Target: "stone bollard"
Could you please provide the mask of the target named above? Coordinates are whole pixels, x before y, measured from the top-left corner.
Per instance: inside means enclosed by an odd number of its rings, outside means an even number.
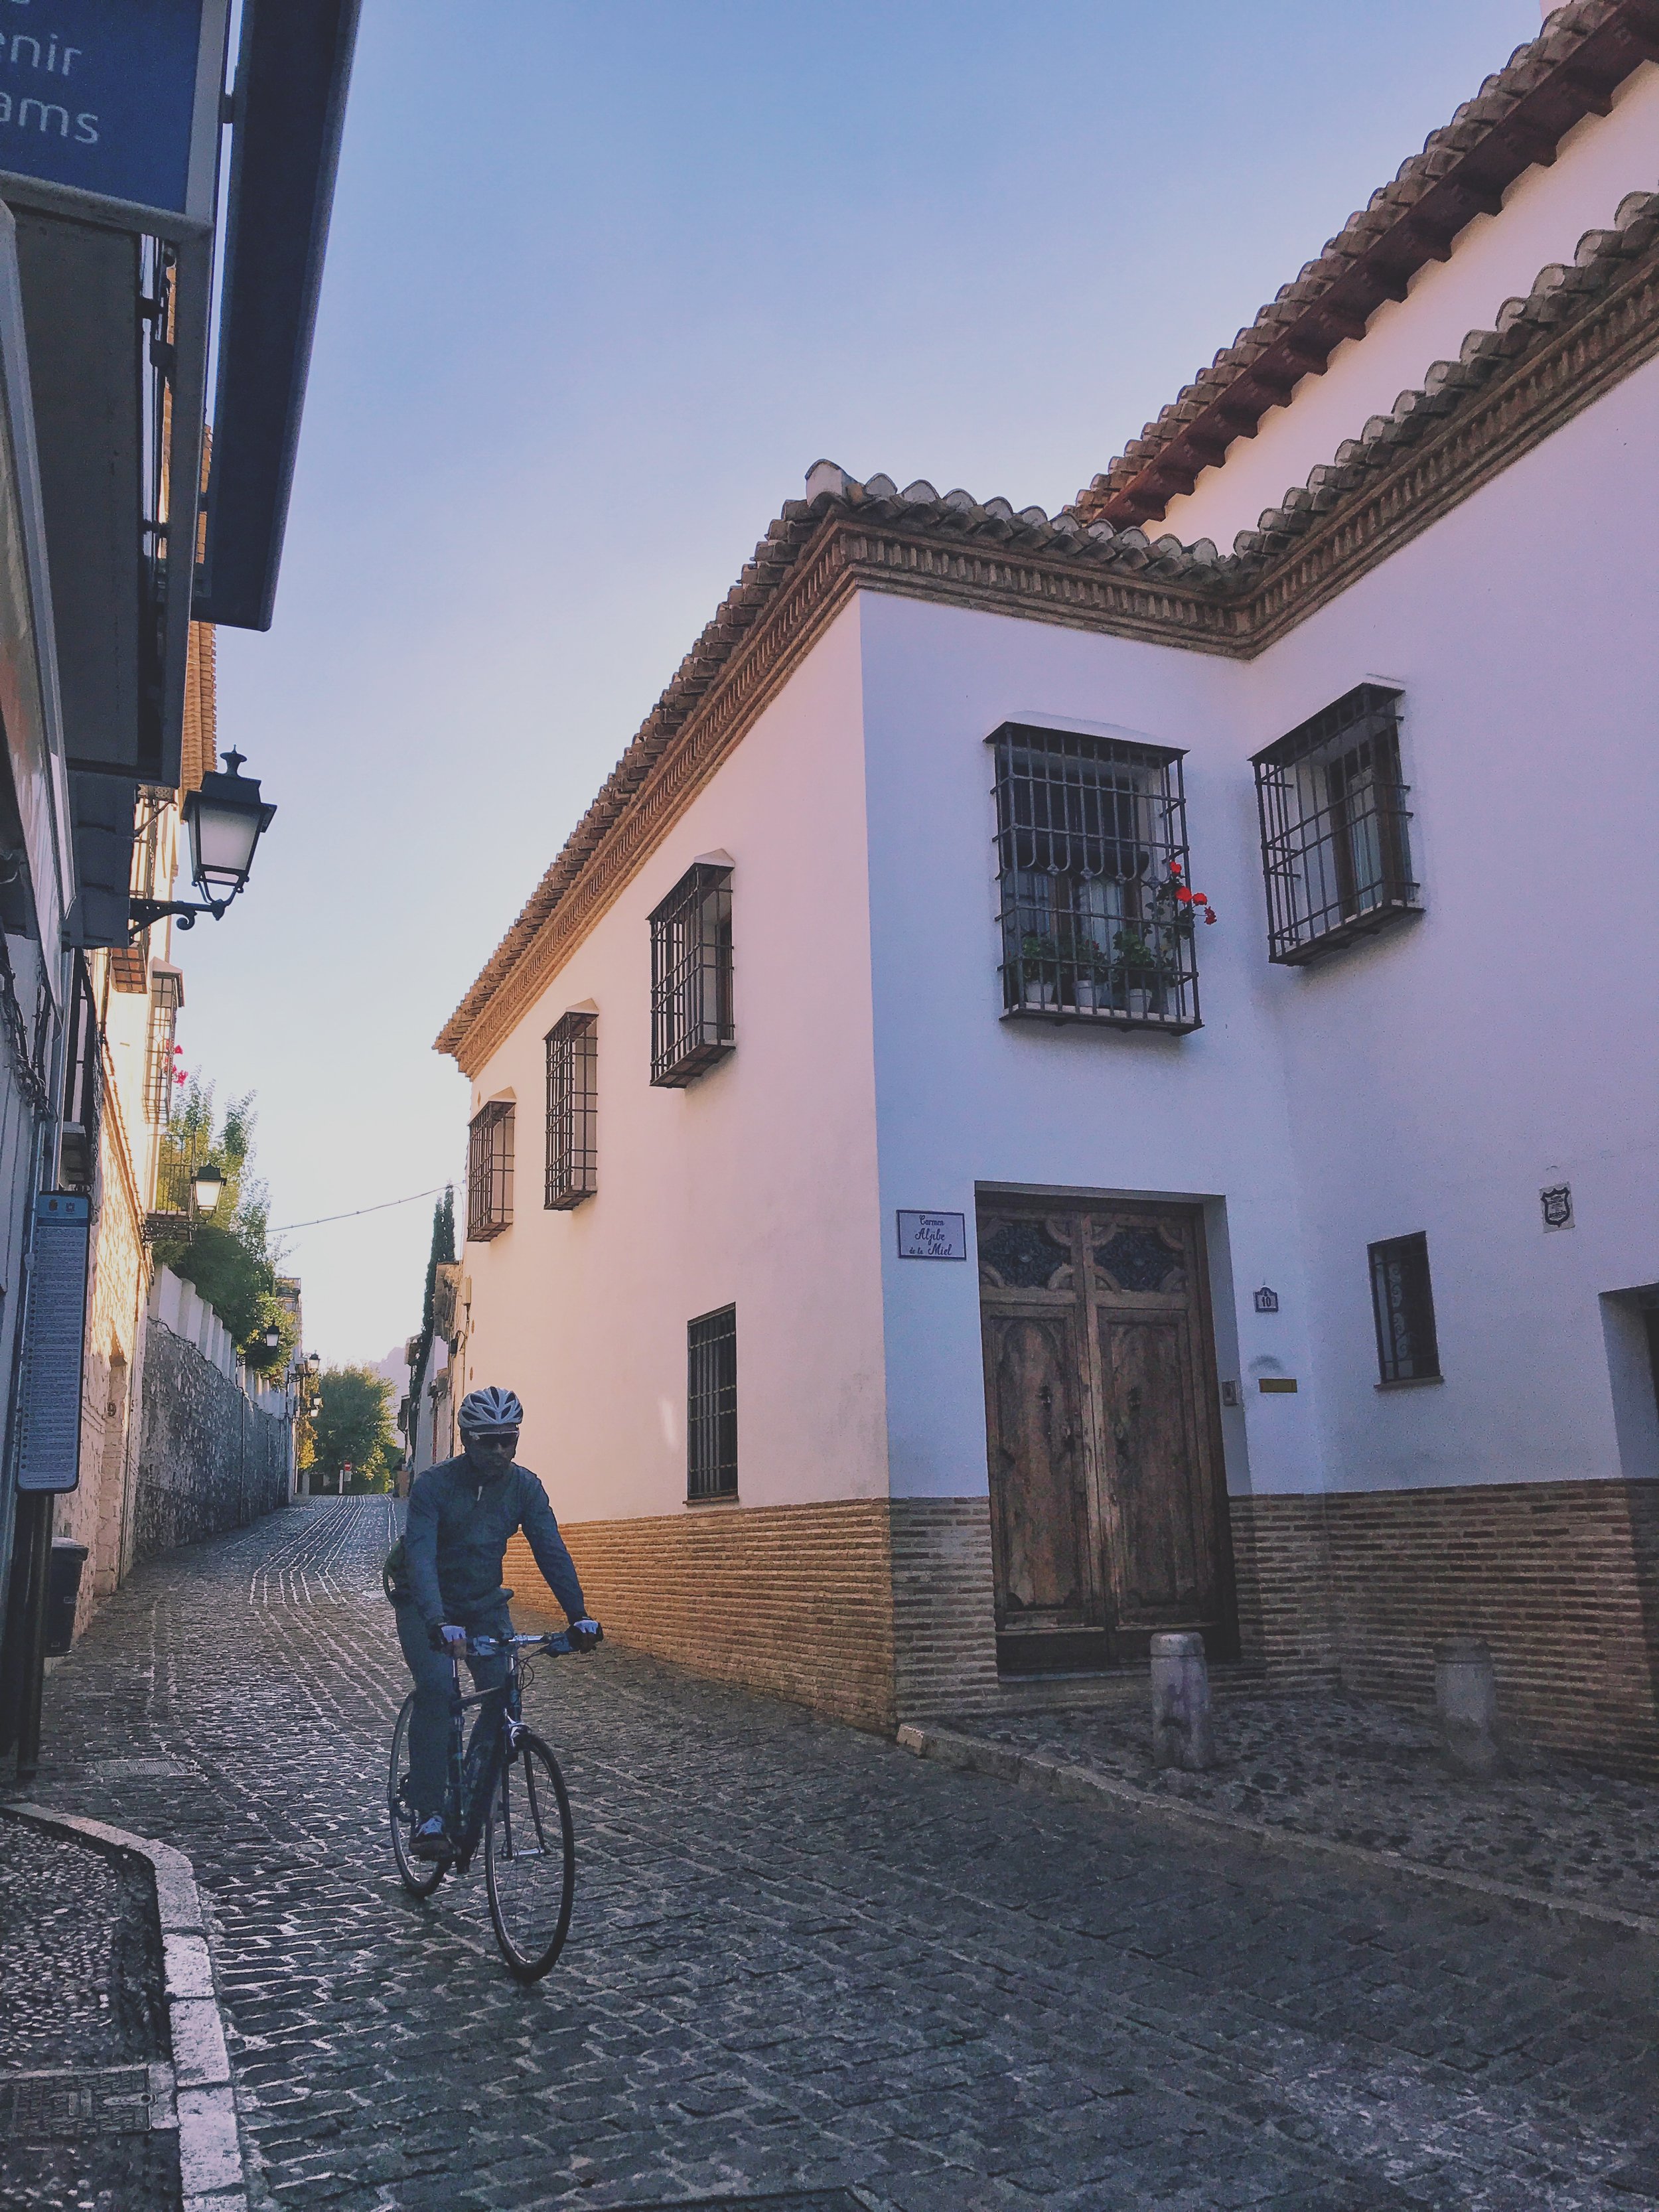
[[[1211,1723],[1207,1671],[1202,1636],[1194,1632],[1155,1633],[1151,1639],[1151,1662],[1153,1759],[1158,1768],[1176,1767],[1192,1771],[1205,1771],[1216,1764]]]
[[[1453,1772],[1468,1778],[1488,1779],[1502,1771],[1504,1762],[1498,1738],[1497,1693],[1492,1659],[1488,1647],[1474,1638],[1455,1638],[1437,1650],[1435,1674],[1437,1713],[1443,1735],[1446,1763]]]

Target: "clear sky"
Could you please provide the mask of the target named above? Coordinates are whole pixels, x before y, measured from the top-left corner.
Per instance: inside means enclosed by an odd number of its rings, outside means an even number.
[[[221,742],[240,744],[279,811],[244,899],[183,939],[185,1061],[230,1093],[258,1092],[259,1158],[279,1224],[371,1205],[444,1182],[463,1162],[466,1086],[430,1042],[811,461],[1058,507],[1112,456],[1538,25],[1534,0],[367,0],[275,627],[220,636]],[[293,1236],[311,1346],[330,1360],[377,1360],[418,1325],[429,1201]]]

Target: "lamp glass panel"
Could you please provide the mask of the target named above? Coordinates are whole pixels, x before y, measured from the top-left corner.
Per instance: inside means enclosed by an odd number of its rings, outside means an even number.
[[[238,886],[246,880],[261,827],[258,810],[219,805],[198,797],[190,816],[194,879],[199,884]]]

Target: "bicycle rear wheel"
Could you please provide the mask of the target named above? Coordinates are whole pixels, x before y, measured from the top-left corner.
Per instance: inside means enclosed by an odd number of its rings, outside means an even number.
[[[485,1869],[489,1903],[497,1940],[511,1971],[522,1982],[537,1980],[552,1967],[565,1942],[572,1911],[575,1872],[574,1831],[566,1786],[551,1750],[542,1740],[526,1731],[506,1761],[492,1796],[485,1836]]]
[[[408,1891],[416,1898],[426,1899],[436,1890],[447,1869],[445,1863],[414,1859],[410,1850],[417,1817],[409,1793],[409,1735],[416,1695],[412,1692],[405,1699],[395,1726],[388,1775],[388,1812],[394,1856],[401,1879]]]

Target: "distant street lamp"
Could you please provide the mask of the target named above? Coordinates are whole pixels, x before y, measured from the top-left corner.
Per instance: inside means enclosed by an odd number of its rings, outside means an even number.
[[[281,1340],[279,1330],[273,1327],[265,1331],[264,1341],[268,1349],[275,1349],[279,1346]]]
[[[246,887],[258,841],[274,817],[276,806],[261,799],[259,780],[244,777],[240,772],[245,757],[234,749],[224,754],[225,769],[208,771],[183,802],[182,815],[190,836],[192,883],[205,895],[202,903],[132,897],[130,901],[131,925],[135,934],[166,915],[176,917],[181,929],[193,928],[197,916],[205,912],[220,920],[232,900]]]
[[[192,1196],[198,1212],[210,1215],[216,1207],[223,1189],[224,1179],[219,1169],[210,1162],[203,1164],[194,1170],[192,1176]]]

